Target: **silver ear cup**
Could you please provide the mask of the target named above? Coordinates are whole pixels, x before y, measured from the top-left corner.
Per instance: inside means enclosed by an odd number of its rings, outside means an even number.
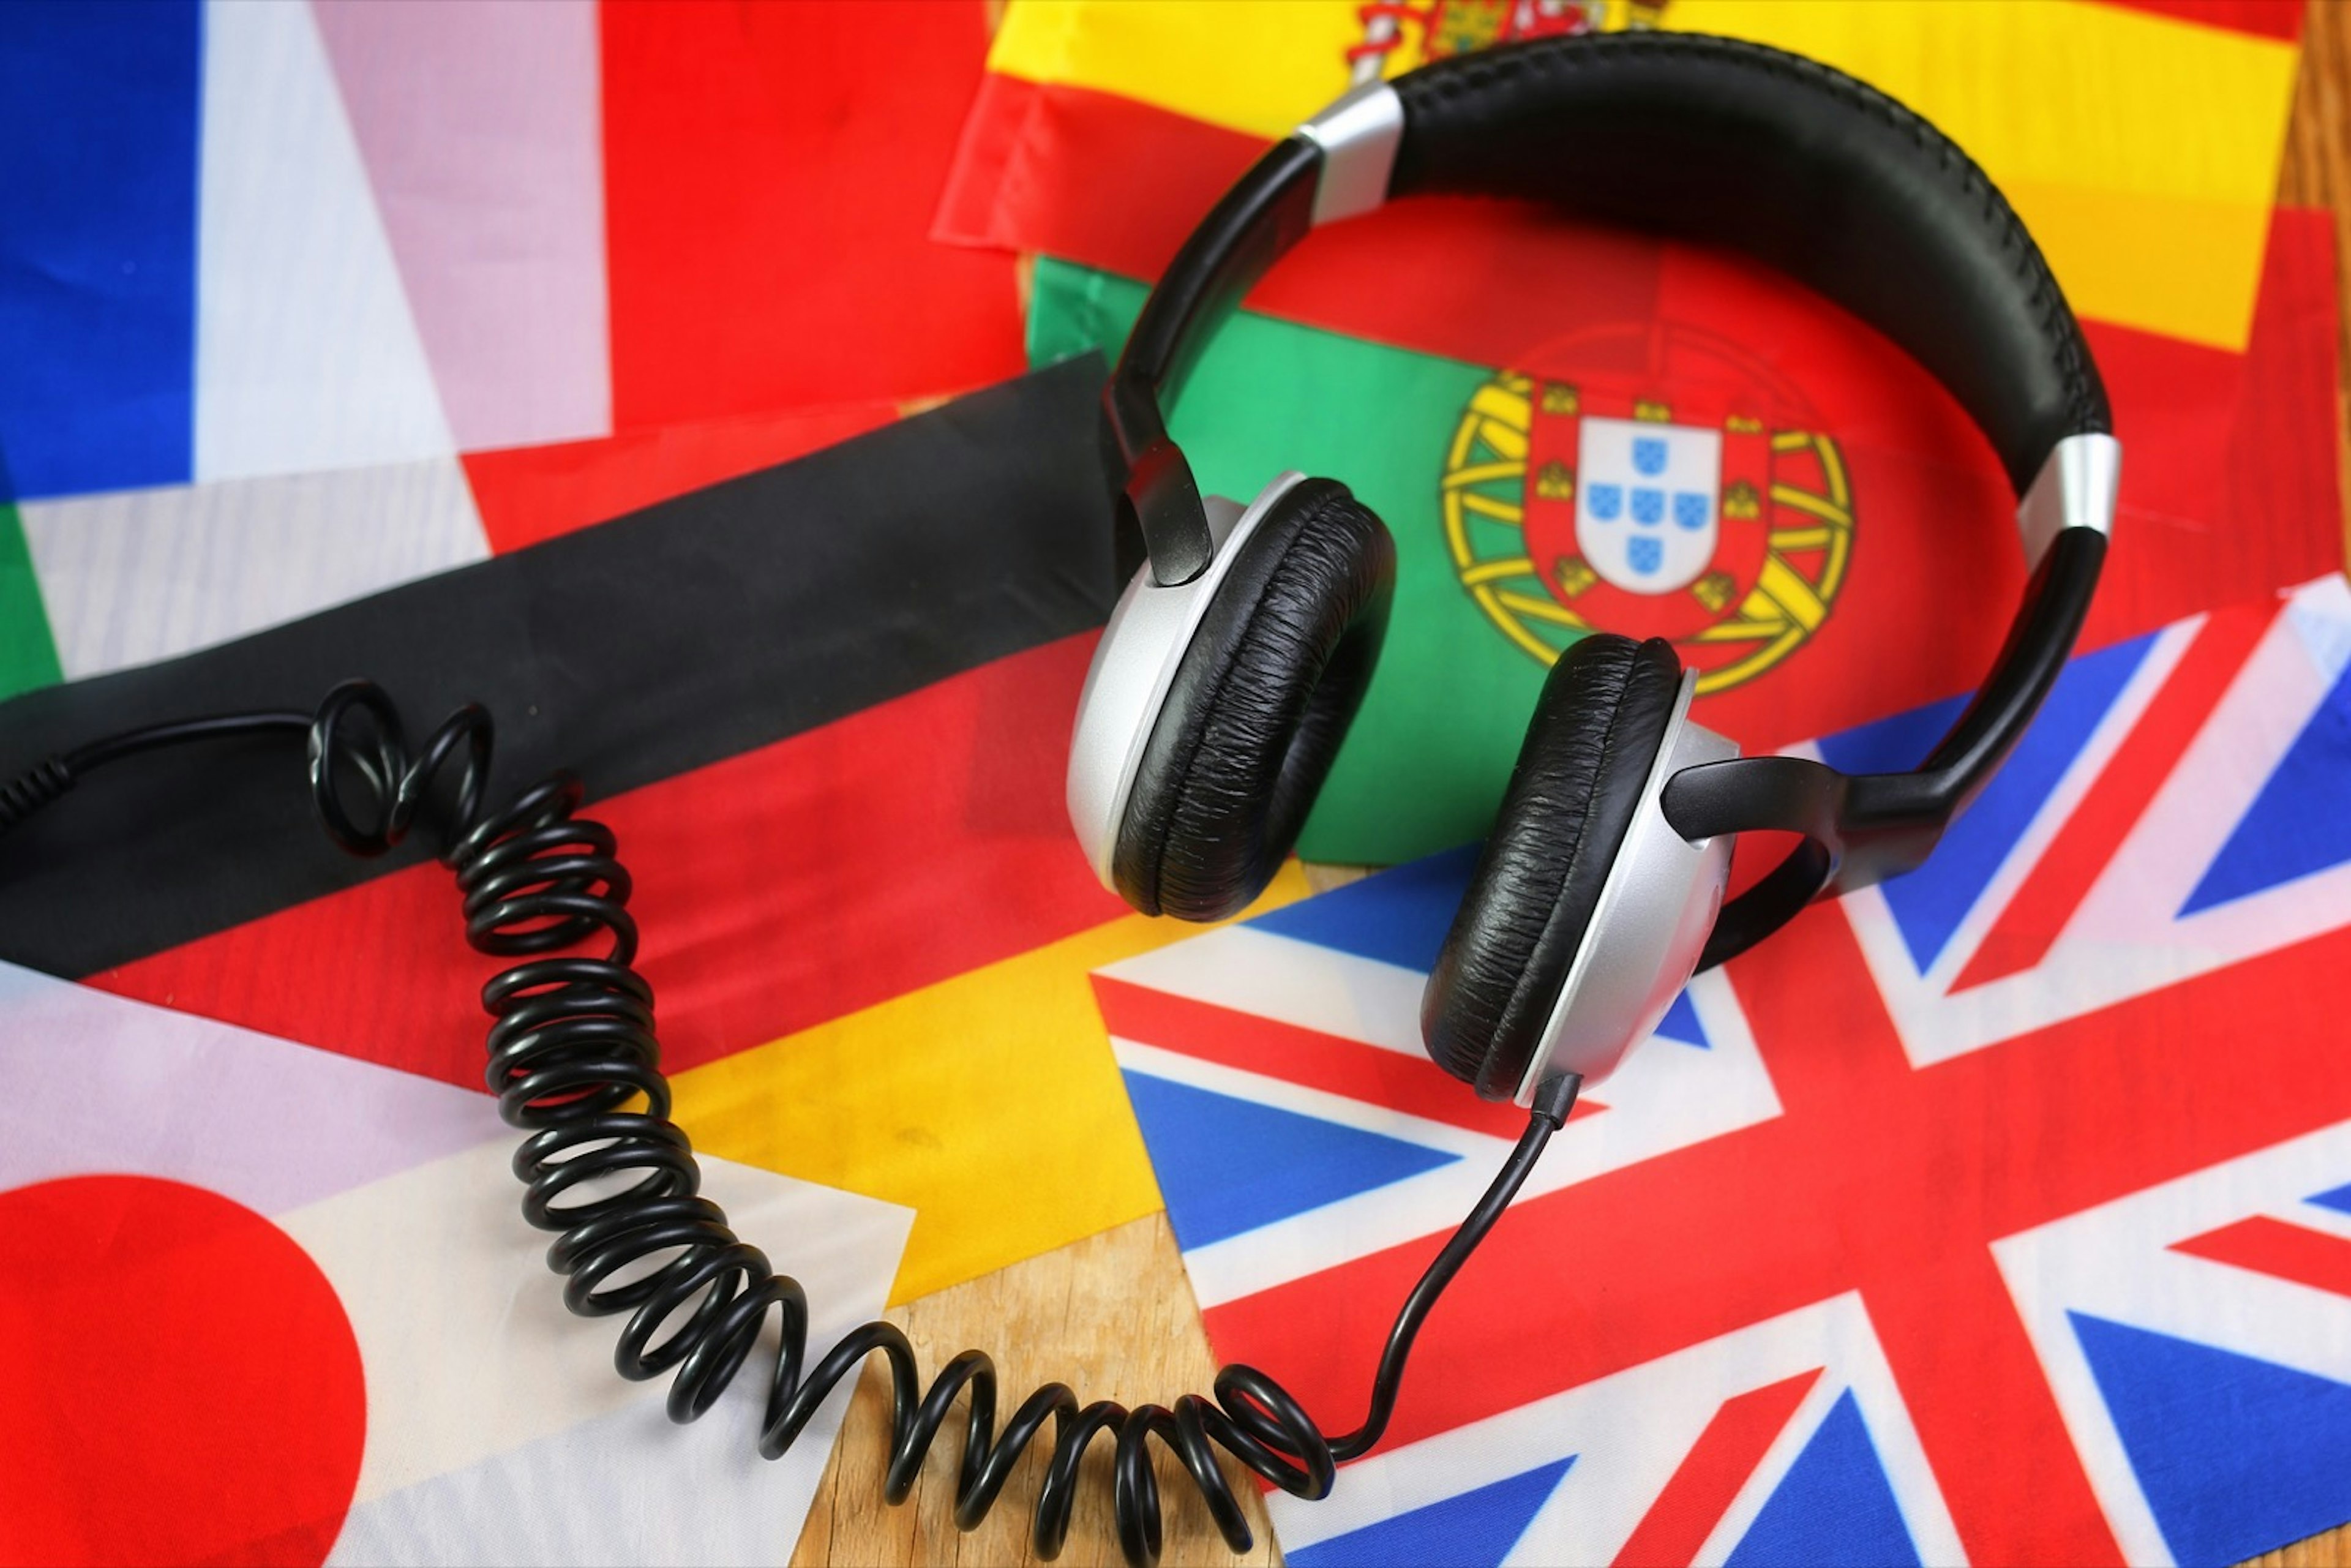
[[[1727,834],[1692,843],[1680,836],[1665,818],[1660,800],[1667,779],[1685,768],[1738,757],[1737,744],[1688,719],[1697,674],[1686,671],[1667,732],[1538,1046],[1513,1099],[1528,1106],[1541,1082],[1562,1071],[1574,1071],[1592,1083],[1610,1073],[1655,1028],[1694,971],[1720,906],[1727,883],[1733,836]]]
[[[1071,738],[1066,799],[1072,828],[1099,881],[1115,892],[1112,861],[1141,758],[1164,708],[1173,677],[1240,547],[1281,496],[1305,478],[1298,471],[1286,471],[1267,486],[1246,507],[1218,496],[1204,501],[1215,548],[1208,568],[1189,582],[1165,588],[1153,582],[1147,563],[1123,590],[1097,645],[1081,695]]]

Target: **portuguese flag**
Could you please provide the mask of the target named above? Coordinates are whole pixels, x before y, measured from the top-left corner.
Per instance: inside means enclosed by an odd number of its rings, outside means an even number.
[[[1206,486],[1244,498],[1285,467],[1342,478],[1388,521],[1400,547],[1398,601],[1380,673],[1301,844],[1308,858],[1377,862],[1428,853],[1484,832],[1548,661],[1591,628],[1668,636],[1700,677],[1700,717],[1760,751],[1964,690],[1988,667],[2024,581],[2007,486],[1988,449],[1949,396],[1882,338],[1799,286],[1724,252],[1573,224],[1519,204],[1431,199],[1314,233],[1256,291],[1194,372],[1173,420]],[[2105,371],[2128,455],[2117,544],[2088,632],[2091,646],[2337,568],[2331,241],[2319,216],[2269,209],[2295,53],[2289,14],[2253,7],[2123,7],[2071,1],[1991,7],[1675,4],[1660,12],[1611,5],[1604,19],[1742,32],[1833,60],[1920,105],[1979,154],[2044,239]],[[1402,29],[1374,49],[1353,5],[1217,8],[1017,2],[1007,15],[938,223],[943,235],[1038,250],[1029,340],[1033,361],[1121,343],[1144,290],[1198,214],[1278,131],[1344,88],[1352,58],[1390,69],[1482,39],[1469,6],[1373,7]],[[2158,268],[2131,235],[2164,235]],[[2053,59],[2096,62],[2061,81]]]
[[[171,716],[248,707],[310,708],[336,681],[361,674],[385,685],[419,737],[460,701],[483,701],[500,726],[493,795],[500,799],[559,766],[580,771],[629,867],[682,1121],[705,1152],[910,1206],[918,1215],[894,1292],[910,1298],[1155,1210],[1159,1197],[1088,990],[1088,971],[1192,930],[1134,915],[1096,883],[1070,834],[1061,800],[1069,727],[1107,597],[1111,561],[1092,414],[1105,367],[1090,357],[977,394],[818,454],[181,660],[37,691],[0,706],[1,774],[95,737]],[[104,772],[0,843],[0,959],[477,1091],[482,1088],[481,984],[498,966],[465,946],[451,878],[413,843],[384,862],[350,860],[311,822],[298,753],[284,745],[186,750]],[[1292,871],[1271,897],[1304,892]]]
[[[1188,383],[1175,423],[1205,486],[1245,497],[1282,467],[1342,477],[1390,524],[1399,549],[1397,602],[1380,670],[1301,843],[1308,859],[1380,861],[1432,852],[1483,834],[1549,660],[1589,626],[1671,637],[1699,676],[1699,717],[1757,750],[1796,742],[1967,687],[1989,666],[2024,583],[2009,494],[1997,463],[1951,401],[1902,354],[1818,298],[1729,258],[1653,246],[1648,321],[1602,319],[1501,360],[1477,363],[1245,311],[1228,325]],[[2092,323],[2128,455],[2116,545],[2085,640],[2092,647],[2340,567],[2334,441],[2332,246],[2321,213],[2280,213],[2254,343],[2244,356]],[[1113,274],[1047,259],[1037,266],[1030,347],[1040,361],[1123,340],[1144,288]],[[1713,449],[1687,487],[1699,527],[1642,527],[1593,516],[1635,471],[1609,442],[1638,433]],[[1653,591],[1635,563],[1603,554],[1610,532],[1698,545],[1697,559],[1657,563],[1674,591]],[[1639,276],[1620,237],[1583,235],[1593,269]]]

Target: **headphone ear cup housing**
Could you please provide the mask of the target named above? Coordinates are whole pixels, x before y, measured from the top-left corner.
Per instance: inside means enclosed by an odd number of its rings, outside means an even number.
[[[1667,642],[1594,633],[1569,648],[1548,676],[1494,825],[1423,995],[1423,1038],[1434,1061],[1487,1098],[1528,1101],[1541,1073],[1571,1070],[1596,1081],[1652,1028],[1692,968],[1718,908],[1729,860],[1729,839],[1688,844],[1665,821],[1659,802],[1666,779],[1679,768],[1736,756],[1735,746],[1687,719],[1693,685]]]
[[[1339,484],[1291,476],[1275,481],[1233,528],[1184,634],[1169,643],[1162,683],[1143,714],[1112,722],[1100,713],[1105,663],[1126,655],[1109,645],[1125,629],[1115,616],[1083,697],[1072,761],[1071,804],[1081,839],[1108,852],[1095,862],[1105,881],[1141,913],[1208,921],[1234,915],[1261,892],[1290,851],[1368,685],[1384,632],[1395,580],[1395,548],[1384,524]],[[1098,783],[1081,800],[1079,777],[1090,732],[1130,735],[1133,760],[1102,817]],[[1166,592],[1138,577],[1120,612],[1138,596]]]
[[[1244,539],[1180,661],[1136,773],[1112,862],[1115,889],[1140,911],[1205,922],[1235,915],[1260,893],[1290,851],[1372,679],[1385,631],[1395,580],[1395,545],[1384,525],[1333,480],[1308,478],[1275,499],[1259,528]]]

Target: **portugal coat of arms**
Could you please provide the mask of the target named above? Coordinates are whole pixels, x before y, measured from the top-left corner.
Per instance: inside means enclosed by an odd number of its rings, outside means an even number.
[[[1765,406],[1677,409],[1667,399],[1502,371],[1471,395],[1450,443],[1439,493],[1447,543],[1461,587],[1506,637],[1545,664],[1578,636],[1595,629],[1671,639],[1703,695],[1750,681],[1798,648],[1827,619],[1847,570],[1854,528],[1853,495],[1841,450],[1825,433],[1770,419]]]
[[[1668,0],[1372,0],[1357,12],[1364,29],[1362,41],[1347,52],[1358,83],[1390,73],[1390,57],[1416,37],[1420,62],[1482,49],[1500,43],[1560,35],[1652,27],[1658,24]]]

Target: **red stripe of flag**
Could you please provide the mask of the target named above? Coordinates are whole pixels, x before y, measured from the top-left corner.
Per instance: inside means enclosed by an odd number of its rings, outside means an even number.
[[[1012,256],[933,245],[926,231],[989,45],[983,5],[684,5],[608,0],[599,11],[614,430],[788,408],[903,398],[989,384],[1023,368],[1022,318]]]
[[[2297,43],[2303,31],[2304,0],[2103,0],[2103,4],[2218,28]]]
[[[2213,613],[2198,633],[2178,664],[1996,921],[1951,988],[1955,993],[2030,969],[2042,960],[2257,648],[2282,609],[2281,605],[2236,607]]]
[[[1156,277],[1200,218],[1266,149],[1267,141],[1108,92],[992,73],[984,77],[933,225],[932,237],[956,245],[1050,253],[1140,277]],[[1021,166],[1032,157],[1048,165],[1049,180],[1040,185]]]
[[[2173,1244],[2169,1249],[2264,1274],[2345,1297],[2351,1297],[2351,1240],[2264,1216],[2257,1216]]]
[[[461,460],[491,549],[502,554],[799,456],[888,423],[897,416],[897,405],[887,402],[867,402],[641,429],[597,439],[463,454]]]
[[[1171,994],[1099,974],[1092,980],[1108,1032],[1120,1038],[1513,1142],[1525,1130],[1526,1113],[1510,1104],[1480,1101],[1427,1059]],[[1603,1105],[1582,1099],[1570,1119],[1599,1112]]]
[[[1817,1368],[1726,1400],[1614,1559],[1613,1568],[1687,1568],[1823,1370]]]
[[[1090,632],[1008,656],[804,734],[591,805],[590,814],[613,828],[637,885],[631,906],[645,936],[640,966],[657,989],[667,1067],[686,1069],[1117,918],[1124,907],[1096,883],[1071,840],[1061,801],[1068,723],[1094,641]],[[478,988],[499,967],[464,946],[457,894],[445,870],[427,863],[254,921],[92,977],[92,985],[464,1085],[480,1087],[484,1026]]]

